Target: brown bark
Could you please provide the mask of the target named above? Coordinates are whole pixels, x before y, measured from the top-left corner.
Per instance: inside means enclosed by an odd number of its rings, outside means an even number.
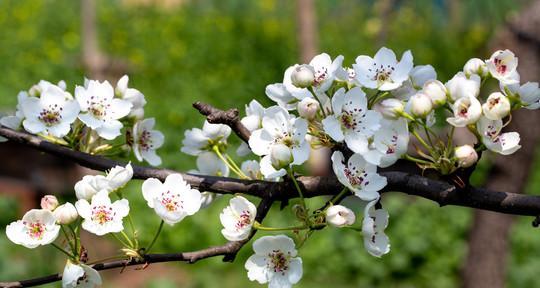
[[[468,288],[490,288],[505,287],[507,261],[509,253],[509,233],[513,220],[511,216],[480,210],[476,210],[469,238],[469,252],[463,272],[463,287]],[[540,140],[540,114],[535,111],[521,110],[513,114],[513,121],[507,126],[506,131],[520,131],[522,148],[511,157],[505,156],[496,156],[493,160],[493,167],[490,173],[486,187],[490,189],[500,189],[517,193],[522,193],[526,185],[535,154],[535,149]],[[540,1],[535,1],[531,6],[524,9],[520,16],[511,22],[497,35],[493,44],[493,49],[511,49],[519,58],[519,69],[522,84],[528,81],[538,81],[540,62],[540,42],[534,37],[528,37],[523,35],[535,35],[540,39],[540,24]]]

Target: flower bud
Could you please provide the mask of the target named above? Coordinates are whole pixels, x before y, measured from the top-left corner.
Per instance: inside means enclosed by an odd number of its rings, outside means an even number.
[[[312,98],[308,97],[307,97],[298,103],[297,108],[298,111],[300,116],[308,120],[312,120],[314,119],[319,108],[320,107],[319,102]]]
[[[271,153],[271,161],[272,165],[275,169],[279,169],[283,168],[287,166],[291,163],[293,159],[291,149],[287,146],[283,144],[276,144],[272,146]]]
[[[75,221],[78,217],[78,214],[76,209],[74,205],[68,202],[64,204],[57,207],[53,212],[53,214],[58,224],[66,225],[71,223]]]
[[[431,100],[434,107],[439,107],[445,104],[447,100],[447,90],[444,84],[437,80],[430,80],[425,83],[423,87],[422,92],[428,96]]]
[[[303,65],[296,65],[291,75],[291,80],[293,85],[299,88],[305,88],[309,87],[314,84],[315,76],[315,72],[312,66],[305,64],[301,64]]]
[[[52,195],[46,195],[41,199],[41,203],[40,204],[42,209],[52,211],[57,207],[59,203],[56,197]]]
[[[427,116],[432,110],[433,109],[433,105],[430,97],[425,94],[421,92],[420,92],[412,96],[411,97],[409,101],[411,102],[411,112],[414,116],[423,118]]]
[[[484,112],[485,117],[491,120],[499,120],[505,117],[510,113],[511,107],[509,99],[506,96],[499,92],[491,93],[490,95],[482,106],[483,114]]]
[[[399,100],[394,98],[389,98],[391,99],[386,99],[375,105],[375,109],[382,114],[383,117],[389,119],[396,119],[400,117],[401,112],[403,112],[404,107],[403,102]]]
[[[484,61],[478,58],[471,58],[471,59],[467,61],[463,68],[463,71],[466,75],[468,77],[473,74],[476,74],[482,77],[484,77],[488,74],[488,70]]]
[[[113,191],[126,185],[126,183],[130,181],[131,180],[133,175],[133,171],[132,167],[130,163],[129,163],[124,167],[120,166],[116,166],[111,169],[108,173],[106,178],[110,182],[108,183],[111,189],[111,191]]]
[[[470,167],[476,163],[478,159],[478,157],[477,153],[474,148],[470,145],[464,145],[455,148],[454,156],[457,158],[459,167],[466,168]]]
[[[327,209],[326,216],[326,222],[331,225],[337,227],[341,227],[348,226],[354,224],[355,220],[355,215],[353,211],[346,207],[341,205],[333,205]]]

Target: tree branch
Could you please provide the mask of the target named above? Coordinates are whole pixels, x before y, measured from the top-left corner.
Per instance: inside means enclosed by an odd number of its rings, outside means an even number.
[[[241,122],[239,118],[239,114],[238,109],[230,109],[226,111],[221,110],[214,107],[208,104],[198,101],[193,103],[193,107],[197,109],[201,114],[205,115],[209,123],[218,124],[224,124],[229,126],[243,141],[247,143],[251,134],[251,133]]]

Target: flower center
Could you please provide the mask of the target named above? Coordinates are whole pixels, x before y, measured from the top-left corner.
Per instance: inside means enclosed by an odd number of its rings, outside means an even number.
[[[249,211],[242,211],[242,213],[240,214],[238,219],[235,225],[235,228],[238,230],[242,229],[250,225],[251,224],[251,220]]]
[[[144,129],[140,135],[138,143],[140,147],[141,150],[146,151],[153,149],[154,146],[153,145],[150,132]]]
[[[102,119],[106,116],[107,112],[106,110],[110,108],[110,104],[105,102],[103,99],[100,99],[96,96],[91,96],[89,101],[88,99],[87,101],[88,109],[91,114],[96,118],[98,119]]]
[[[369,72],[374,73],[374,75],[372,79],[373,81],[377,81],[378,85],[380,85],[389,80],[391,81],[390,77],[395,68],[390,65],[386,65],[386,67],[382,64],[381,63],[378,67],[377,63],[373,63],[373,67],[368,69]]]
[[[357,125],[357,122],[351,113],[347,111],[345,111],[340,115],[340,119],[339,119],[343,127],[350,130],[351,129],[355,129]]]
[[[503,63],[502,59],[496,58],[494,60],[494,65],[495,63],[497,73],[504,75],[507,71],[507,65],[503,64]]]
[[[489,108],[491,109],[498,104],[499,104],[500,100],[499,98],[493,98],[489,100],[488,103]]]
[[[161,202],[167,210],[167,211],[172,212],[176,211],[183,208],[183,202],[178,194],[174,194],[170,192],[172,191],[166,191],[168,192],[163,192],[161,195]]]
[[[29,223],[25,222],[27,223],[23,223],[26,225],[27,231],[26,233],[33,239],[42,239],[43,235],[45,231],[45,225],[39,222],[35,222]]]
[[[38,119],[42,122],[47,126],[52,126],[57,124],[61,121],[62,117],[60,113],[63,109],[62,107],[58,107],[58,103],[53,105],[49,105],[48,108],[43,108],[42,110],[39,114]]]
[[[92,209],[92,215],[91,219],[95,222],[100,223],[98,224],[102,225],[113,220],[114,215],[116,214],[112,209],[112,207],[104,205],[100,205],[98,206],[94,206]]]
[[[352,186],[357,186],[362,184],[367,176],[367,172],[366,174],[365,171],[361,171],[361,173],[357,173],[360,171],[356,171],[356,167],[353,167],[353,169],[346,168],[344,169],[344,173],[347,178]],[[364,184],[369,184],[369,180]]]
[[[268,254],[269,261],[267,265],[269,269],[276,273],[280,273],[284,276],[289,267],[289,261],[290,257],[289,252],[286,256],[282,251],[278,250],[273,250],[272,252]]]
[[[328,78],[328,71],[326,67],[322,67],[315,71],[314,87],[319,85]]]

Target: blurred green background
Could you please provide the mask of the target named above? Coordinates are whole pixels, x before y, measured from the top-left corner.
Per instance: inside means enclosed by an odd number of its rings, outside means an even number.
[[[95,6],[100,49],[108,56],[127,64],[131,86],[143,92],[147,98],[146,117],[157,117],[157,128],[166,134],[166,143],[159,153],[164,161],[162,166],[183,171],[193,169],[195,158],[179,153],[184,130],[202,125],[203,119],[190,105],[196,100],[205,101],[221,108],[241,107],[255,98],[266,106],[271,104],[264,94],[266,84],[281,82],[285,68],[299,61],[295,15],[295,1],[280,0],[238,1],[121,1],[99,0]],[[388,231],[393,251],[381,259],[371,257],[364,251],[361,234],[346,230],[329,229],[316,233],[299,252],[304,264],[304,276],[298,287],[457,287],[460,282],[460,274],[467,248],[467,235],[472,219],[472,209],[453,207],[440,208],[430,201],[395,194],[385,196],[384,203],[391,216]],[[488,58],[491,53],[486,46],[499,25],[522,5],[523,1],[501,0],[462,1],[457,17],[449,12],[448,1],[396,1],[391,20],[382,21],[376,1],[322,1],[316,1],[320,49],[334,56],[345,55],[345,64],[350,65],[358,54],[372,55],[378,49],[377,38],[382,28],[388,30],[385,45],[400,54],[407,49],[412,49],[415,64],[433,64],[443,83],[461,68],[470,57]],[[87,75],[81,61],[81,39],[80,2],[72,0],[0,0],[0,111],[14,111],[18,90],[25,90],[42,78],[54,82],[65,80],[70,91]],[[154,264],[149,271],[106,272],[105,287],[127,287],[128,278],[132,278],[130,287],[250,287],[257,285],[248,281],[243,264],[252,251],[249,244],[241,252],[234,264],[223,264],[219,258],[205,260],[193,265],[181,263]],[[224,243],[218,216],[228,200],[225,196],[205,210],[175,226],[166,228],[154,251],[187,251]],[[0,281],[21,279],[61,271],[64,260],[50,247],[27,250],[9,242],[2,231],[0,237]],[[540,242],[528,218],[520,218],[512,230],[512,250],[507,282],[509,287],[532,287],[536,285],[540,257]],[[147,242],[152,236],[160,221],[146,205],[140,194],[140,182],[135,181],[127,190],[136,224]],[[21,216],[14,198],[0,197],[0,228]],[[275,209],[270,214],[270,223],[286,224],[286,218]],[[540,188],[540,175],[534,175],[531,188]],[[106,238],[95,247],[116,245]],[[477,183],[483,183],[482,175],[475,177]],[[360,213],[360,206],[350,204]],[[159,3],[141,5],[137,2]]]

